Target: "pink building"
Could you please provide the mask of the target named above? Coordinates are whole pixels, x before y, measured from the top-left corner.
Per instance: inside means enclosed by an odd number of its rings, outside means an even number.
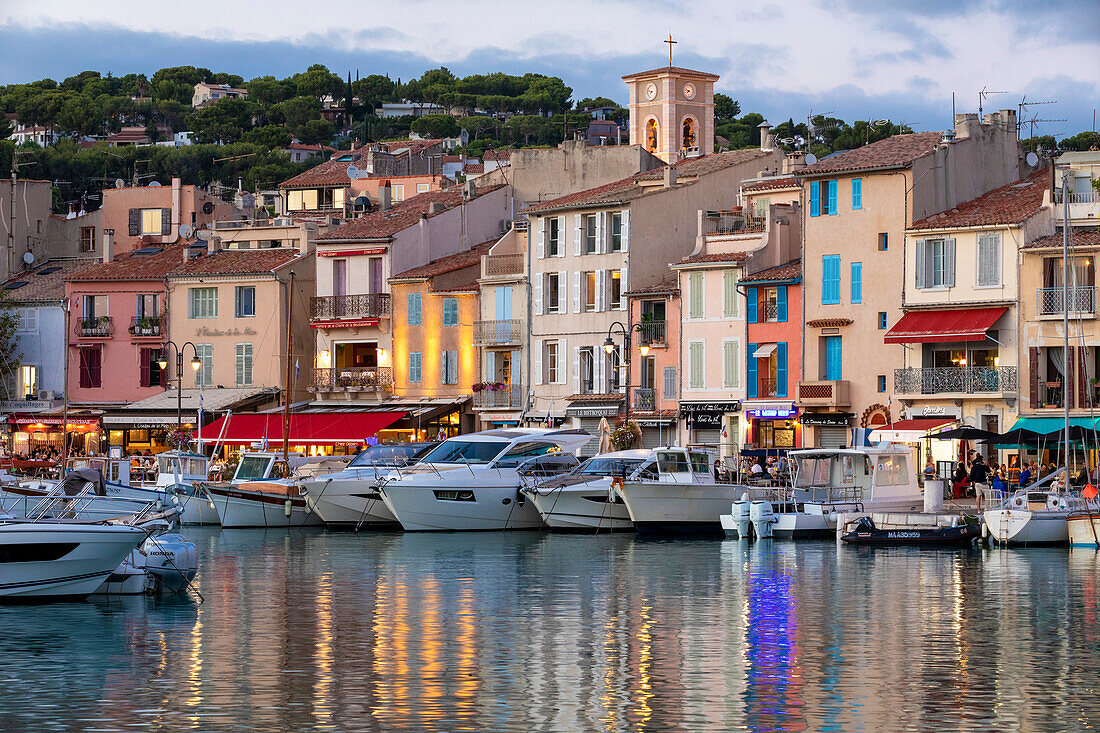
[[[630,311],[629,324],[636,324],[637,329],[631,334],[632,348],[629,365],[630,405],[630,418],[637,422],[642,432],[641,448],[676,444],[679,397],[679,359],[680,293],[674,280],[627,293]]]
[[[194,229],[203,227],[212,228],[214,222],[235,218],[232,205],[196,186],[182,185],[180,179],[174,178],[169,185],[114,188],[103,189],[102,227],[106,231],[113,231],[115,252],[124,252],[144,246],[158,246],[173,245],[185,240],[180,234],[181,224]]]

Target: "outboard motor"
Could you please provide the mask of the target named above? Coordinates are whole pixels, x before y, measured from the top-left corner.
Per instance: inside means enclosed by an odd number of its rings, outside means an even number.
[[[749,539],[751,523],[750,514],[750,501],[743,499],[732,504],[732,512],[733,520],[736,525],[738,534],[738,539]]]
[[[772,537],[773,525],[777,522],[777,518],[773,510],[771,503],[766,501],[753,501],[750,507],[750,518],[757,538],[763,539]]]
[[[165,590],[175,593],[184,590],[190,581],[196,576],[198,567],[197,545],[179,534],[164,534],[148,538],[140,548],[145,557],[145,568],[147,573],[155,579],[157,592]]]

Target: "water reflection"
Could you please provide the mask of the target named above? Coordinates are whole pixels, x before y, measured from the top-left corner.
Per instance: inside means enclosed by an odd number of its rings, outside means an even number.
[[[134,729],[208,730],[235,727],[269,730],[777,730],[1080,729],[1096,724],[1100,642],[1096,552],[1055,550],[938,552],[838,547],[831,543],[656,541],[625,535],[591,537],[538,534],[401,535],[199,530],[201,605],[183,598],[97,601],[32,609],[2,607],[0,730]]]

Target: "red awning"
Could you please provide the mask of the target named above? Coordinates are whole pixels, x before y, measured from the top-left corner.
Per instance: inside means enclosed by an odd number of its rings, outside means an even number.
[[[405,416],[406,412],[366,412],[362,413],[323,413],[291,414],[290,419],[290,444],[332,444],[339,443],[358,444]],[[223,417],[204,427],[202,433],[204,442],[215,442],[221,434],[221,442],[231,444],[248,444],[262,441],[266,438],[270,446],[276,446],[283,441],[283,416],[280,412],[261,414],[236,414],[228,417],[229,422],[222,433],[227,417]],[[192,436],[198,437],[197,430]]]
[[[884,343],[916,343],[982,341],[986,339],[986,333],[1008,309],[1003,307],[983,308],[927,311],[913,311],[906,313],[884,337]]]

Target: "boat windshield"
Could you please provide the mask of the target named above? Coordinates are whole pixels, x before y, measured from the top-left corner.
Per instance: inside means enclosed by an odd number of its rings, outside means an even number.
[[[266,477],[266,472],[271,459],[267,456],[243,456],[233,478],[237,481],[246,481],[262,479]]]
[[[686,473],[690,471],[689,465],[686,455],[680,451],[659,451],[657,455],[658,468],[661,473]]]
[[[578,468],[577,473],[581,475],[604,476],[616,476],[625,477],[631,475],[642,463],[644,459],[620,458],[605,458],[595,457],[590,459]]]
[[[796,458],[797,470],[795,484],[796,488],[821,487],[830,485],[833,457],[824,456],[800,458]]]
[[[556,444],[543,442],[534,442],[530,443],[522,443],[515,445],[503,456],[496,463],[494,467],[499,468],[515,467],[530,458],[556,452],[560,452],[560,448]]]
[[[689,455],[693,471],[696,473],[709,473],[710,468],[708,456],[702,453],[690,453]]]
[[[844,454],[840,455],[811,456],[795,458],[797,470],[795,481],[795,488],[823,487],[832,486],[838,487],[862,485],[867,482],[858,479],[858,475],[867,476],[870,472],[870,465],[867,456]]]
[[[426,463],[488,464],[508,446],[508,442],[500,441],[479,441],[447,440],[436,447],[423,458],[421,462]]]
[[[407,443],[409,444],[381,444],[369,447],[361,452],[348,464],[349,468],[375,467],[379,466],[388,467],[402,467],[414,462],[418,454],[423,450],[424,446],[420,444]]]

